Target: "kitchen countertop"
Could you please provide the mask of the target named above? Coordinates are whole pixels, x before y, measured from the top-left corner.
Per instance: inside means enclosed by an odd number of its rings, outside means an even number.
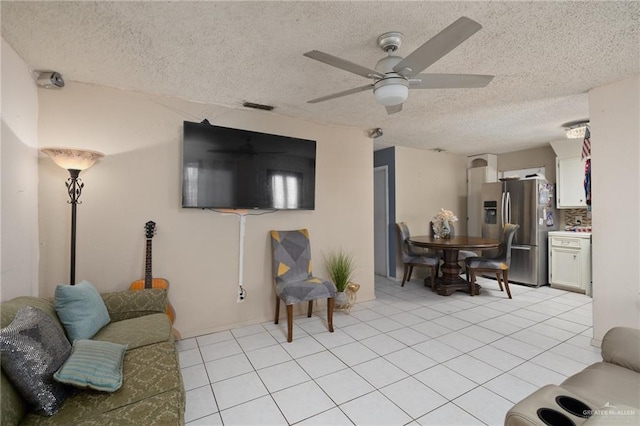
[[[591,232],[579,231],[550,231],[548,232],[549,236],[573,237],[580,238],[590,238],[592,233]]]

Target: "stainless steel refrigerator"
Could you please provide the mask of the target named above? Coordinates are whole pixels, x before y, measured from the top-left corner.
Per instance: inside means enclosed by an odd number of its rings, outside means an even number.
[[[511,262],[508,275],[509,281],[535,286],[548,284],[547,244],[547,231],[557,230],[558,225],[555,207],[554,190],[553,185],[540,178],[529,179],[504,179],[500,182],[483,184],[482,189],[483,222],[482,227],[482,237],[500,239],[504,223],[511,223],[520,225],[512,243]]]

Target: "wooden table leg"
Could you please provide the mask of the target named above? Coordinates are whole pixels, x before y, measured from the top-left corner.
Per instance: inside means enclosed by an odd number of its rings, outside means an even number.
[[[466,280],[460,277],[461,268],[458,262],[459,249],[444,249],[444,263],[441,269],[442,271],[442,276],[438,280],[438,289],[437,291],[439,295],[448,296],[460,290],[469,292],[469,286]],[[480,286],[476,284],[477,291],[479,291]]]

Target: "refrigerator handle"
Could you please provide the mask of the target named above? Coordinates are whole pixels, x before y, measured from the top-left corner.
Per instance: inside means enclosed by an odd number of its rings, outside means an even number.
[[[507,223],[511,223],[511,207],[510,194],[508,191],[507,196],[507,209],[508,213],[507,218]]]
[[[504,228],[505,220],[505,194],[506,193],[502,192],[501,197],[501,228]]]

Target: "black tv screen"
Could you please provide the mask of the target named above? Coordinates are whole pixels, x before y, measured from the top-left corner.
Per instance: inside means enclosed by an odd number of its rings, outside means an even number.
[[[211,125],[207,122],[199,123],[185,121],[183,137],[183,169],[182,206],[186,208],[253,209],[290,209],[313,210],[315,206],[315,171],[316,141]]]

